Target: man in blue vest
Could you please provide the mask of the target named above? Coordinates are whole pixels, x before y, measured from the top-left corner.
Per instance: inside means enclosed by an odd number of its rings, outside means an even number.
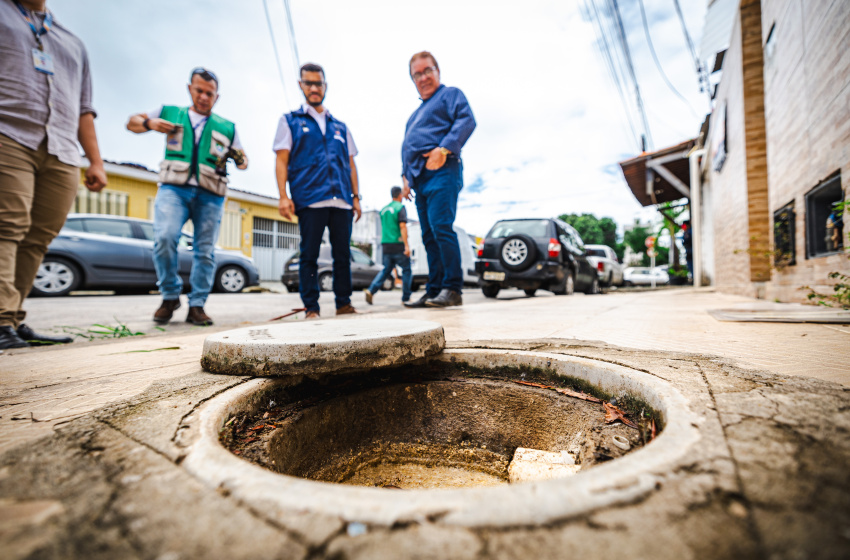
[[[416,193],[415,201],[428,261],[429,275],[426,293],[419,301],[404,303],[408,307],[445,307],[462,305],[461,293],[463,282],[460,247],[453,225],[455,219],[459,194],[463,186],[460,152],[476,125],[470,106],[461,90],[440,84],[440,67],[431,53],[424,51],[414,55],[409,62],[409,72],[422,101],[407,122],[402,149],[404,196],[409,199],[410,189]]]
[[[218,235],[228,183],[226,165],[228,159],[233,159],[239,169],[247,169],[247,161],[233,123],[213,113],[212,109],[218,98],[218,79],[212,72],[203,68],[196,68],[191,73],[188,88],[192,101],[191,107],[166,106],[132,116],[127,123],[127,129],[135,133],[154,131],[166,134],[165,158],[161,164],[160,183],[154,206],[154,263],[163,299],[152,320],[166,324],[179,306],[183,283],[178,273],[179,265],[178,244],[184,224],[191,218],[193,225],[193,262],[190,277],[189,310],[186,321],[203,327],[214,322],[204,311],[204,305],[212,287],[215,273],[214,250]]]
[[[410,257],[410,247],[408,241],[406,210],[402,203],[402,189],[395,185],[391,190],[392,201],[380,211],[381,227],[381,242],[383,269],[364,292],[367,303],[371,305],[373,301],[373,297],[380,289],[386,279],[391,276],[392,271],[399,265],[402,269],[402,303],[407,302],[411,296],[412,276]]]
[[[354,161],[357,150],[350,132],[345,124],[331,115],[323,105],[327,87],[323,67],[309,63],[301,67],[299,84],[307,102],[296,110],[283,115],[280,119],[273,147],[276,154],[276,175],[280,195],[279,212],[285,218],[292,221],[297,214],[301,237],[299,271],[299,289],[308,320],[318,318],[320,314],[317,262],[324,231],[328,230],[333,262],[333,285],[337,315],[357,313],[349,300],[352,293],[350,241],[353,215],[359,221],[361,214],[356,165]],[[285,189],[289,181],[289,196]]]

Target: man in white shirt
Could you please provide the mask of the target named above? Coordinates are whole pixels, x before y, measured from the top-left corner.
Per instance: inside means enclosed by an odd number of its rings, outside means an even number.
[[[292,220],[297,214],[301,237],[299,271],[299,289],[308,319],[318,318],[320,313],[319,302],[318,266],[317,262],[324,231],[328,229],[333,261],[333,285],[337,315],[357,313],[349,301],[352,291],[350,241],[353,218],[359,221],[361,214],[356,165],[354,161],[357,150],[350,132],[345,124],[331,115],[323,105],[327,86],[323,68],[315,64],[306,64],[301,67],[299,84],[307,102],[300,108],[281,117],[273,146],[276,156],[276,176],[280,194],[279,211],[284,218]],[[288,196],[286,188],[287,181],[290,187]]]
[[[167,323],[180,305],[179,297],[182,291],[183,281],[179,274],[178,244],[184,224],[190,219],[194,222],[193,263],[190,278],[189,310],[186,321],[198,325],[212,325],[212,319],[204,312],[204,305],[212,287],[215,273],[214,248],[218,235],[228,181],[226,163],[231,158],[239,169],[247,169],[247,161],[233,123],[213,113],[212,109],[218,98],[218,78],[204,67],[192,70],[188,87],[192,102],[190,107],[166,106],[132,116],[127,124],[128,130],[137,133],[155,131],[167,134],[165,156],[160,171],[160,184],[155,201],[154,218],[154,263],[163,300],[153,317],[154,322]]]

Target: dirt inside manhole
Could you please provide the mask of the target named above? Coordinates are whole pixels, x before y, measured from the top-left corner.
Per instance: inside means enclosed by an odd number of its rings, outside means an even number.
[[[484,371],[459,364],[434,361],[424,364],[338,376],[323,383],[307,378],[294,385],[288,380],[277,381],[251,401],[254,405],[230,417],[219,435],[223,444],[237,455],[279,473],[320,481],[363,486],[401,489],[488,486],[570,476],[599,463],[615,459],[648,443],[661,430],[658,415],[640,400],[625,395],[615,399],[576,379],[561,377],[542,370],[505,368]]]

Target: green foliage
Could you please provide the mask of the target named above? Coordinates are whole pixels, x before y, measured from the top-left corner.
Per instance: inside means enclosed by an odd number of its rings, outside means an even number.
[[[807,299],[814,304],[822,306],[833,307],[839,307],[843,309],[850,309],[850,276],[839,272],[832,272],[827,275],[829,279],[836,281],[832,287],[833,293],[822,294],[807,286],[800,287],[803,290],[808,290]],[[850,213],[850,201],[843,201],[835,205],[839,214],[846,212]],[[847,235],[848,242],[845,245],[845,253],[850,260],[850,231]]]
[[[585,213],[583,214],[564,214],[559,216],[560,219],[574,227],[578,232],[585,244],[590,244],[605,245],[614,249],[619,259],[622,260],[625,246],[617,242],[617,225],[615,221],[608,217],[598,218],[592,214]]]
[[[122,323],[116,319],[118,325],[114,327],[100,324],[95,324],[86,330],[78,327],[68,326],[62,327],[63,331],[67,334],[86,339],[90,341],[97,339],[112,338],[120,338],[145,335],[145,332],[133,332],[127,325]]]

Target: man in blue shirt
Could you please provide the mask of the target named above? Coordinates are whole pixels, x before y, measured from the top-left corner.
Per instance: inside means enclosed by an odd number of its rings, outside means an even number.
[[[350,132],[345,124],[331,115],[323,105],[327,86],[323,69],[319,65],[308,63],[301,67],[299,84],[307,102],[301,108],[281,116],[273,146],[276,156],[276,175],[280,195],[279,212],[285,218],[291,220],[298,215],[301,238],[299,272],[299,288],[307,319],[319,318],[318,258],[324,231],[328,229],[333,261],[333,285],[337,315],[357,312],[349,301],[352,291],[350,242],[353,215],[359,221],[361,214],[356,165],[353,160],[357,150]],[[285,189],[288,181],[291,198]]]
[[[456,214],[458,197],[463,185],[460,152],[476,125],[470,106],[461,90],[440,84],[439,65],[431,53],[424,51],[413,55],[409,64],[410,75],[423,102],[408,119],[402,148],[404,196],[410,200],[410,190],[413,190],[429,267],[428,285],[424,296],[415,302],[404,302],[407,307],[444,307],[462,305],[461,293],[463,280],[460,247],[453,226]]]

